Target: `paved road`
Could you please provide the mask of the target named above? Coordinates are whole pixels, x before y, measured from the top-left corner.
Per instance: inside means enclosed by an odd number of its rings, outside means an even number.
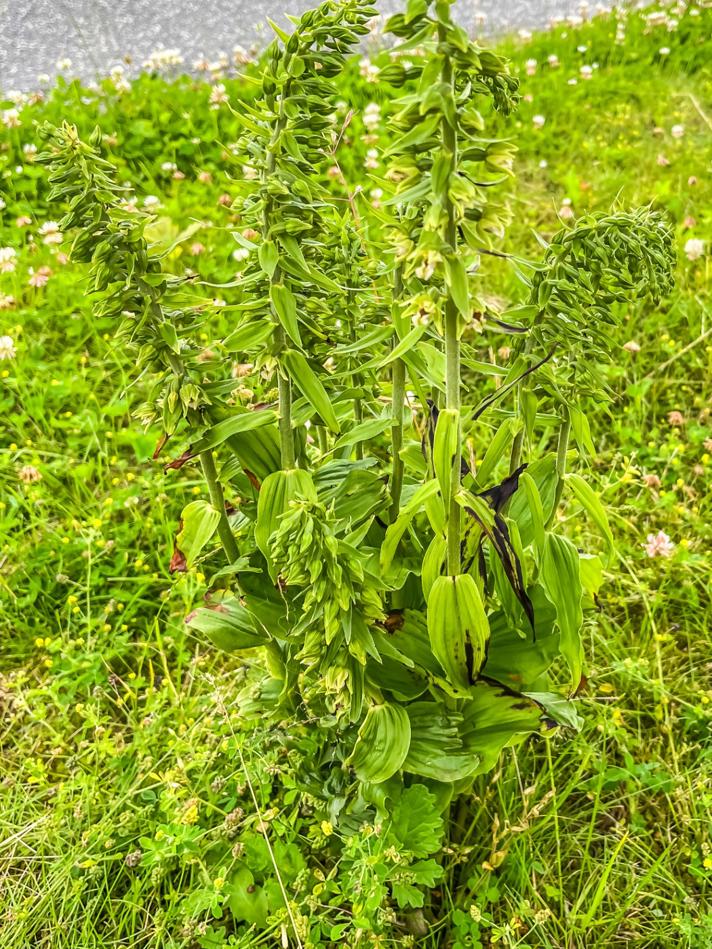
[[[73,62],[69,72],[88,79],[119,62],[128,54],[139,65],[158,47],[179,49],[188,65],[204,56],[214,59],[220,51],[230,52],[237,43],[246,46],[259,40],[265,15],[282,22],[284,13],[297,13],[313,5],[316,0],[0,0],[0,90],[36,88],[38,74],[55,74],[57,60],[67,57]],[[573,14],[578,10],[579,0],[460,0],[461,19],[473,22],[475,9],[485,14],[487,32],[544,25],[552,16]],[[384,13],[390,13],[402,6],[399,0],[381,0],[377,7]]]

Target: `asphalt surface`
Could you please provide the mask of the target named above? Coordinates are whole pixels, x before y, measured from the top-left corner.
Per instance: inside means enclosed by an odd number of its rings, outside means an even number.
[[[215,59],[221,51],[230,54],[235,44],[248,47],[271,33],[264,25],[266,15],[285,25],[284,13],[296,14],[316,4],[315,0],[133,0],[0,0],[0,90],[29,90],[37,87],[39,75],[56,75],[58,61],[67,58],[72,64],[62,69],[67,76],[78,75],[88,81],[130,56],[134,68],[141,66],[154,50],[161,47],[180,51],[187,69],[199,58]],[[544,26],[551,17],[577,14],[580,0],[459,0],[459,16],[464,25],[474,24],[477,11],[485,15],[485,31],[491,35],[511,30]],[[397,0],[382,0],[377,5],[382,14],[389,14],[405,5]]]

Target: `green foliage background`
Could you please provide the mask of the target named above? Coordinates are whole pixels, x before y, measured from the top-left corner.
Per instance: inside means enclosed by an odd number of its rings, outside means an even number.
[[[69,119],[86,135],[99,123],[111,155],[140,196],[161,199],[159,227],[174,238],[191,219],[209,222],[172,254],[176,273],[188,266],[215,284],[235,276],[230,209],[220,200],[238,173],[229,150],[239,131],[227,108],[210,109],[208,85],[143,75],[121,96],[106,79],[98,92],[60,83],[46,102],[29,104],[0,136],[0,244],[18,250],[16,271],[0,274],[0,294],[15,297],[0,313],[0,335],[12,335],[18,355],[0,363],[0,404],[6,423],[0,438],[2,569],[0,573],[3,731],[0,872],[3,876],[2,945],[25,947],[278,945],[293,934],[281,894],[284,886],[305,945],[405,945],[413,938],[394,926],[386,894],[434,881],[430,857],[439,833],[422,794],[392,827],[366,829],[342,843],[325,813],[299,799],[296,787],[316,749],[313,733],[249,726],[233,699],[244,666],[213,652],[182,621],[204,587],[199,565],[176,579],[167,572],[178,518],[187,493],[202,491],[187,469],[166,472],[150,460],[157,439],[128,416],[141,394],[126,386],[133,371],[106,321],[94,320],[81,269],[59,263],[37,229],[56,213],[46,207],[46,176],[23,146],[38,143],[35,123]],[[670,33],[631,13],[620,45],[612,17],[502,45],[522,76],[525,102],[501,128],[520,142],[510,235],[517,251],[537,256],[534,230],[548,237],[558,229],[557,212],[567,197],[575,213],[654,201],[674,218],[681,250],[677,289],[658,309],[629,308],[617,362],[605,371],[618,400],[609,409],[590,407],[596,480],[610,506],[621,566],[607,575],[587,647],[589,683],[581,699],[585,732],[572,742],[531,743],[479,783],[474,824],[450,862],[470,875],[471,902],[448,913],[447,879],[441,900],[453,946],[706,946],[712,944],[710,906],[710,607],[710,285],[712,96],[710,11],[702,7]],[[348,184],[373,188],[365,175],[362,109],[371,101],[385,101],[385,88],[364,79],[355,60],[344,79],[344,99],[356,107],[342,169]],[[574,542],[593,549],[603,542],[570,499],[563,527]],[[488,289],[505,303],[521,293],[504,265],[495,269]],[[677,545],[669,558],[645,556],[646,535],[663,529]],[[250,92],[249,78],[224,82],[235,109]],[[483,361],[509,341],[489,330],[480,338]],[[708,253],[691,262],[683,251],[688,238],[706,239]],[[45,287],[28,287],[29,269],[54,271]],[[595,63],[590,80],[579,69]]]

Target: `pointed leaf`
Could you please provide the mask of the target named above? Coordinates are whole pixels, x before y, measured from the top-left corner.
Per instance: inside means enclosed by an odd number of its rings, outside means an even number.
[[[295,350],[286,350],[282,355],[282,362],[293,382],[302,393],[314,410],[321,418],[331,431],[338,434],[340,429],[331,401],[323,385],[311,368],[303,354]]]

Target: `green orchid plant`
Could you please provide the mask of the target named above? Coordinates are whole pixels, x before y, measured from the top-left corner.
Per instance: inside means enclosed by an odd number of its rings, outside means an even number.
[[[377,209],[329,175],[343,142],[335,114],[336,80],[375,12],[361,0],[326,1],[278,35],[261,60],[258,96],[238,108],[244,132],[239,160],[251,172],[234,183],[235,239],[246,257],[243,273],[228,290],[230,327],[204,360],[195,336],[213,317],[190,277],[174,277],[162,266],[167,252],[146,238],[150,215],[129,208],[97,138],[83,143],[71,126],[46,131],[54,199],[69,203],[61,230],[77,230],[72,257],[88,263],[100,313],[112,315],[152,387],[140,418],[163,425],[164,453],[176,446],[174,467],[200,461],[210,496],[186,505],[176,543],[176,563],[212,567],[208,600],[188,617],[191,628],[223,649],[244,652],[250,670],[240,698],[246,714],[313,722],[324,733],[323,759],[314,762],[310,789],[330,800],[327,813],[338,822],[369,807],[385,813],[407,786],[427,784],[443,810],[495,764],[502,750],[533,734],[578,722],[572,702],[583,675],[582,626],[602,581],[603,557],[581,552],[556,527],[556,511],[568,495],[585,509],[614,553],[606,512],[587,480],[569,469],[574,441],[581,456],[593,450],[581,399],[607,396],[600,365],[610,356],[609,328],[621,318],[622,301],[669,292],[674,255],[671,229],[650,209],[583,218],[555,234],[538,262],[511,257],[497,248],[507,226],[507,204],[490,196],[512,178],[514,146],[485,136],[485,115],[490,107],[506,116],[517,104],[517,84],[503,59],[473,42],[452,17],[450,0],[413,0],[387,24],[397,43],[380,81],[392,90],[388,122],[391,138],[378,181],[384,196]],[[507,257],[526,286],[527,300],[505,313],[491,314],[482,287],[486,262]],[[481,360],[474,331],[487,327],[516,339],[508,367]],[[258,393],[247,406],[234,396],[238,385]],[[236,358],[249,374],[235,379],[229,369]]]

